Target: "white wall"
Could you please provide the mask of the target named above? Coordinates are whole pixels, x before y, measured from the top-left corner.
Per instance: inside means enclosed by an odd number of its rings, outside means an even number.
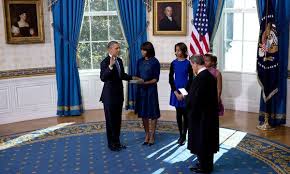
[[[259,111],[260,95],[260,91],[261,89],[257,81],[257,78],[255,74],[232,73],[229,72],[225,73],[223,73],[223,100],[225,107],[225,108],[235,110],[245,111],[258,113]]]
[[[44,23],[45,43],[35,44],[22,44],[18,45],[12,44],[7,44],[5,39],[4,14],[3,3],[1,0],[0,7],[0,71],[20,69],[34,68],[49,67],[55,67],[54,58],[54,52],[53,31],[51,25],[51,13],[47,9],[47,2],[43,0],[44,10],[43,8],[44,16]]]
[[[55,76],[43,76],[39,77],[35,77],[14,79],[1,80],[0,83],[0,124],[15,122],[24,120],[28,120],[46,117],[55,115],[56,111],[56,87]]]

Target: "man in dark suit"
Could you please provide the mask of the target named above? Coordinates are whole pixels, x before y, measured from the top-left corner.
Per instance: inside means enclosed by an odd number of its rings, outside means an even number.
[[[113,151],[119,151],[126,148],[126,146],[121,144],[119,137],[120,137],[121,122],[123,102],[124,101],[123,86],[122,80],[126,80],[128,81],[134,79],[138,79],[125,73],[123,64],[122,60],[118,56],[120,52],[120,44],[115,41],[109,42],[107,47],[108,49],[108,55],[101,63],[101,70],[100,77],[104,84],[100,100],[104,104],[104,108],[106,123],[106,129],[108,145],[109,149]]]
[[[189,168],[196,173],[210,173],[213,169],[213,159],[214,153],[218,152],[219,148],[219,129],[218,106],[217,83],[215,78],[211,74],[204,66],[204,59],[202,55],[191,56],[190,59],[193,71],[196,75],[193,81],[190,89],[186,98],[186,104],[188,115],[188,124],[189,128],[188,139],[188,148],[193,154],[197,155],[198,162],[195,167]]]
[[[171,6],[167,6],[164,11],[165,17],[160,20],[159,25],[159,30],[162,31],[176,31],[180,30],[180,28],[177,23],[173,17],[173,8]]]

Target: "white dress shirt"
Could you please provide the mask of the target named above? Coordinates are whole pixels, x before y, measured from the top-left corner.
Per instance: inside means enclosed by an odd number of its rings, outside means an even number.
[[[203,68],[199,69],[197,74],[198,74],[203,71],[206,70],[206,67],[201,67]]]

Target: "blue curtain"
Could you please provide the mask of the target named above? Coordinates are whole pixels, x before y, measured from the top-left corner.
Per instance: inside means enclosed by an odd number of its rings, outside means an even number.
[[[77,67],[76,58],[76,54],[80,30],[83,14],[84,4],[85,0],[58,0],[52,8],[53,18],[54,35],[55,53],[56,75],[58,96],[57,107],[57,115],[62,116],[81,115],[83,112],[81,92],[79,75]]]
[[[269,117],[269,124],[272,126],[277,126],[286,123],[286,118],[287,86],[287,79],[288,59],[289,37],[289,33],[290,5],[290,1],[282,0],[272,0],[272,3],[275,9],[275,15],[277,28],[278,32],[279,58],[279,80],[278,93],[274,95],[270,101],[265,103],[261,94],[260,103],[260,109],[259,118],[260,124],[264,124],[265,117],[268,113]],[[260,22],[261,21],[261,17],[266,4],[267,0],[257,0],[258,14]]]
[[[210,43],[211,48],[212,48],[215,35],[217,31],[221,16],[225,0],[207,0],[208,13],[209,23],[208,21],[209,27],[208,27]]]
[[[225,0],[206,0],[207,6],[208,26],[209,24],[208,29],[209,34],[210,44],[211,50],[212,48],[214,39],[220,20]],[[193,16],[195,16],[198,5],[199,0],[192,0],[193,10]]]
[[[125,35],[128,44],[129,58],[129,74],[134,75],[136,74],[136,70],[137,60],[141,58],[142,57],[140,48],[142,43],[146,41],[147,41],[147,35],[146,28],[147,24],[146,17],[146,7],[143,1],[144,0],[116,0],[116,2],[119,12],[121,21]],[[131,84],[129,84],[128,89],[128,100],[126,104],[126,109],[134,109],[135,105],[135,100],[136,86]]]

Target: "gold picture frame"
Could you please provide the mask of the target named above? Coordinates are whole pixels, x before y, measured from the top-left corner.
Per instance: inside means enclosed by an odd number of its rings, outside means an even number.
[[[187,33],[187,7],[186,0],[154,0],[153,5],[153,35],[186,35]]]
[[[3,0],[5,28],[6,42],[10,44],[22,44],[39,43],[43,43],[45,40],[44,31],[43,8],[43,0]]]

